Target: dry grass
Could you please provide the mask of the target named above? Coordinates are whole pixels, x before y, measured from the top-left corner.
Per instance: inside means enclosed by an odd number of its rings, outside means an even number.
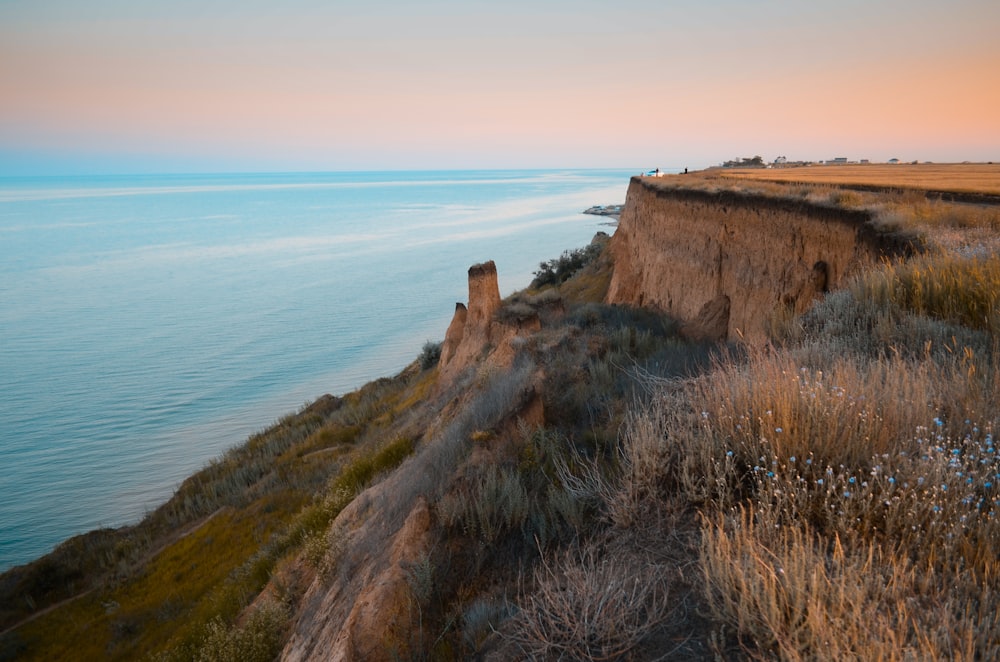
[[[682,498],[701,509],[705,522],[700,563],[705,580],[705,596],[717,621],[735,629],[747,656],[765,659],[995,659],[1000,652],[1000,566],[995,551],[1000,543],[1000,456],[992,433],[998,426],[997,368],[992,359],[959,349],[956,356],[913,360],[847,354],[821,357],[822,366],[800,364],[793,350],[763,350],[743,360],[727,359],[701,379],[660,383],[662,397],[630,419],[622,443],[620,471],[612,484],[591,473],[612,523],[624,527],[640,526]]]
[[[837,538],[814,537],[807,527],[787,526],[774,528],[768,523],[759,523],[753,509],[742,509],[728,517],[720,517],[708,523],[701,559],[705,582],[715,616],[736,628],[750,657],[761,659],[804,660],[964,660],[997,659],[1000,601],[993,585],[995,575],[935,570],[874,543],[846,546]],[[993,560],[988,571],[994,574],[997,564]]]
[[[942,256],[915,260],[902,264],[888,265],[854,284],[855,295],[860,299],[869,299],[880,305],[892,303],[905,310],[996,334],[1000,327],[1000,258],[993,256],[982,258],[970,258]]]
[[[806,167],[757,169],[715,169],[708,171],[718,177],[789,183],[872,186],[898,189],[902,188],[954,192],[1000,194],[1000,164],[869,164],[828,166],[818,165]]]

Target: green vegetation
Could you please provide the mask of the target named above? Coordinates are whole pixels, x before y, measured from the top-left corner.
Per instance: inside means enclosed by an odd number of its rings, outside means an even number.
[[[487,545],[495,543],[498,538],[515,533],[520,534],[528,546],[535,544],[545,549],[551,541],[569,538],[584,525],[594,505],[569,492],[557,476],[557,463],[561,459],[559,454],[567,442],[553,432],[540,429],[529,433],[518,457],[498,465],[474,466],[466,480],[459,482],[437,503],[437,510],[443,524],[457,532],[480,540]]]
[[[586,247],[578,249],[564,251],[562,255],[558,258],[541,263],[538,271],[534,272],[535,278],[532,282],[530,288],[537,289],[551,285],[557,285],[563,283],[599,256],[603,249],[604,242],[596,240]]]
[[[281,636],[288,616],[285,606],[269,602],[256,608],[242,624],[229,627],[219,620],[212,621],[208,626],[206,635],[201,647],[192,659],[198,662],[269,662],[274,659],[280,651],[282,640]]]
[[[428,370],[437,365],[440,359],[442,348],[442,343],[438,342],[427,341],[424,345],[418,360],[420,366],[422,370]]]

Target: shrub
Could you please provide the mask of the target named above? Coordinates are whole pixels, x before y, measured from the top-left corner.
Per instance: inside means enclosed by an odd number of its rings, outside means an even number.
[[[502,625],[512,614],[512,605],[505,601],[500,601],[481,598],[473,600],[462,612],[461,623],[461,629],[463,642],[468,649],[474,653],[479,653],[488,637]]]
[[[441,357],[442,343],[440,342],[427,341],[424,345],[418,359],[420,366],[422,370],[427,370],[437,365]]]
[[[275,659],[281,648],[282,635],[288,616],[286,609],[281,605],[271,602],[266,602],[255,608],[243,625],[228,627],[218,619],[213,621],[207,626],[205,638],[193,659],[197,662],[268,662]]]
[[[534,590],[522,597],[520,609],[502,630],[503,637],[517,647],[527,659],[609,660],[623,658],[637,651],[647,638],[671,616],[672,606],[664,568],[632,555],[608,555],[593,547],[576,552],[567,551],[551,562],[543,562],[534,573]]]
[[[569,466],[570,449],[567,441],[556,433],[540,429],[533,431],[523,430],[527,438],[517,466],[493,464],[472,470],[471,475],[439,500],[436,508],[443,524],[487,543],[491,543],[512,532],[520,532],[524,541],[543,548],[552,542],[580,529],[596,504],[581,491],[569,491],[564,484],[566,479],[573,480]]]
[[[529,288],[536,289],[551,285],[557,285],[565,281],[596,258],[603,249],[603,245],[599,243],[592,243],[586,247],[578,249],[564,251],[559,258],[540,263],[539,270],[534,272],[535,277]]]
[[[535,317],[538,315],[536,308],[529,302],[518,300],[507,302],[497,311],[496,316],[498,320],[503,323],[512,325],[522,323]]]
[[[528,494],[516,471],[489,465],[475,480],[471,488],[471,494],[446,494],[439,503],[438,510],[444,525],[452,527],[459,527],[468,535],[480,538],[484,543],[492,543],[500,534],[519,529],[527,519],[529,512]]]

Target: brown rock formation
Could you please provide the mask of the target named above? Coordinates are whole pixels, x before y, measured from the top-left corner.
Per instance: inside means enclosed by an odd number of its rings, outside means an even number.
[[[510,343],[514,337],[536,331],[541,327],[537,316],[504,322],[497,318],[502,305],[495,262],[489,261],[471,266],[468,272],[469,302],[467,307],[460,303],[456,304],[456,311],[445,335],[440,362],[440,382],[443,387],[450,384],[455,377],[471,365],[480,361],[485,365],[500,367],[508,366],[515,353]]]
[[[909,246],[897,239],[878,234],[871,226],[868,212],[820,206],[807,201],[733,192],[715,192],[673,188],[651,181],[633,177],[617,231],[611,241],[614,270],[606,302],[657,308],[685,323],[688,336],[715,339],[745,338],[751,341],[764,339],[767,320],[781,305],[802,313],[824,292],[841,286],[850,275],[884,256],[906,252]]]
[[[463,338],[465,325],[468,317],[468,310],[464,304],[457,302],[456,308],[453,318],[446,332],[441,351],[440,364],[443,367],[452,362],[461,343]]]
[[[474,328],[482,328],[490,323],[501,304],[496,266],[494,262],[490,261],[470,267],[468,271],[469,303],[468,324]]]

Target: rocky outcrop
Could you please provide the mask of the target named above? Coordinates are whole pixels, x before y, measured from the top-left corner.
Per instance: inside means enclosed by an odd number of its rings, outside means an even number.
[[[911,248],[904,240],[874,230],[869,212],[821,206],[804,200],[735,192],[714,192],[673,187],[651,180],[633,177],[617,231],[611,241],[614,270],[606,302],[656,308],[682,321],[687,336],[721,340],[743,338],[752,342],[765,339],[768,320],[782,307],[802,313],[825,291],[842,286],[848,277],[883,257],[905,253]]]
[[[456,311],[445,335],[440,361],[440,382],[442,386],[450,384],[456,376],[473,364],[497,367],[506,367],[515,354],[510,344],[514,337],[540,330],[540,322],[536,316],[511,320],[497,319],[502,306],[499,290],[496,264],[492,261],[471,266],[468,272],[469,307],[456,303]]]

